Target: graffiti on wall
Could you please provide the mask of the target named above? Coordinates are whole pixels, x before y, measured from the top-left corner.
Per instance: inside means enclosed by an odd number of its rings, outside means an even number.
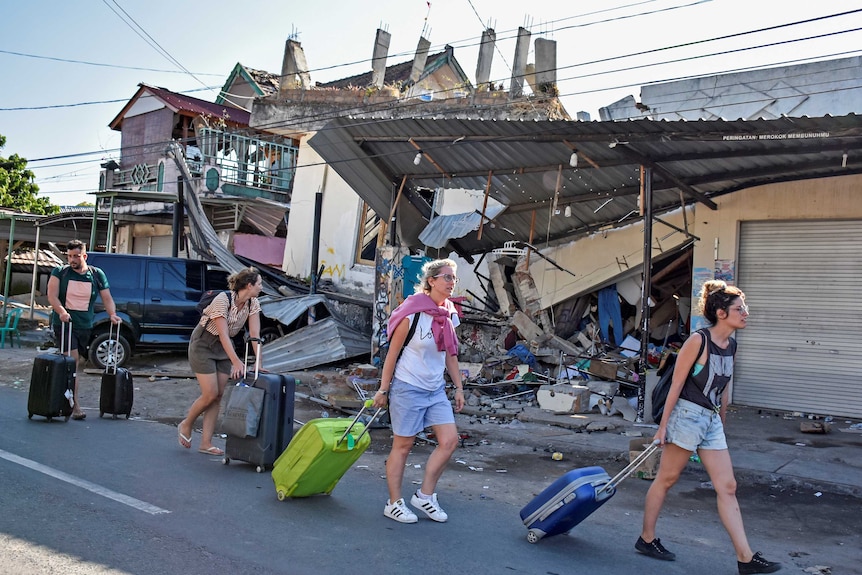
[[[343,279],[345,274],[346,268],[345,264],[330,264],[325,260],[320,260],[320,263],[323,267],[322,276],[329,276],[333,278],[338,277],[339,279]]]
[[[375,276],[374,299],[372,323],[372,361],[377,365],[382,365],[388,345],[388,337],[386,325],[392,310],[404,300],[403,293],[404,268],[401,262],[404,255],[408,253],[406,249],[387,245],[378,249],[375,267]]]

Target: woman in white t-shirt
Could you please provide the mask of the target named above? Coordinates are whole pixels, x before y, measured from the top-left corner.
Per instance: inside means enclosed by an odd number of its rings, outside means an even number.
[[[393,312],[388,324],[390,346],[383,368],[380,389],[375,393],[374,406],[381,407],[389,404],[393,443],[386,465],[389,499],[384,508],[385,516],[402,523],[416,523],[418,518],[401,496],[404,466],[417,434],[427,427],[433,428],[437,445],[427,461],[422,484],[412,496],[410,503],[436,522],[445,522],[448,517],[437,502],[436,485],[456,447],[459,439],[452,406],[445,390],[444,370],[448,373],[455,387],[455,411],[460,412],[464,404],[464,394],[457,357],[458,343],[454,328],[460,323],[454,305],[449,299],[457,282],[455,261],[445,259],[427,262],[422,269],[422,279],[416,294],[410,296]]]

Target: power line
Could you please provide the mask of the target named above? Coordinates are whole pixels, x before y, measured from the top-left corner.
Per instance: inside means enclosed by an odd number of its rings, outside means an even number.
[[[205,88],[210,89],[207,85],[184,66],[156,41],[127,11],[121,7],[117,0],[111,0],[124,15],[120,15],[108,2],[108,0],[103,0],[103,3],[110,9],[130,28],[140,37],[159,53]],[[226,100],[236,107],[241,108],[238,104]]]
[[[23,57],[69,63],[117,69],[123,69],[161,73],[180,74],[186,74],[181,70],[173,70],[121,65],[95,62],[71,59],[40,55],[32,54],[0,49],[0,53]],[[210,76],[223,77],[223,74],[207,73],[195,73],[199,76]]]
[[[751,31],[737,34],[723,36],[716,38],[661,48],[654,50],[641,52],[633,55],[642,55],[653,52],[657,52],[674,48],[713,41],[738,36],[794,25],[840,16],[861,11],[859,10],[853,11],[810,19]],[[608,88],[603,88],[570,93],[561,95],[561,97],[577,95],[604,91],[637,85],[646,85],[670,81],[671,80],[655,80],[647,82],[641,82]],[[50,158],[41,158],[34,160],[29,160],[32,162],[62,159],[83,155],[105,154],[104,150],[95,152],[62,156],[57,156]],[[292,123],[286,122],[269,124],[255,127],[262,128],[289,127]],[[580,79],[610,73],[610,71],[601,72],[568,78],[564,78],[562,81],[574,79]],[[588,62],[566,67],[568,68],[584,65],[632,56],[632,55],[626,55],[603,60],[598,60],[594,62]],[[848,32],[849,31],[843,31],[812,37],[804,38],[793,40],[794,42],[804,40]],[[706,57],[717,54],[710,54],[676,60],[674,62]],[[738,50],[748,50],[782,43],[769,44],[745,48]],[[323,120],[333,117],[332,115],[321,115],[316,118]],[[660,62],[641,66],[640,67],[654,66],[663,64],[668,62]],[[711,74],[704,74],[690,77],[701,77],[705,75],[716,75],[723,72],[716,72]],[[406,103],[400,107],[416,106],[416,103]],[[759,66],[764,67],[786,64],[788,62]],[[353,109],[359,114],[363,111],[361,107]],[[367,111],[371,110],[371,106],[366,106]],[[341,115],[346,112],[344,110],[338,114]],[[90,160],[85,162],[91,162],[96,160]],[[304,119],[308,120],[309,116]]]
[[[35,170],[72,165],[85,164],[104,160],[104,157],[94,160],[86,160],[41,166],[31,166],[31,162],[36,162],[65,159],[97,155],[121,151],[120,148],[109,149],[28,160],[28,168]],[[628,87],[652,85],[714,76],[719,74],[704,73],[695,75],[681,76],[631,84],[626,84],[568,93],[561,96],[572,96],[595,92],[614,90]],[[796,64],[814,59],[823,59],[861,52],[855,51],[827,54],[811,57],[727,70],[721,74],[730,74]],[[169,144],[169,141],[144,144],[123,149],[127,159],[132,159],[136,156],[127,152]],[[862,88],[862,85],[852,85],[847,87],[805,92],[809,95],[833,93]],[[394,121],[401,118],[393,119],[374,119],[356,123],[358,125]],[[806,84],[794,84],[794,87],[801,88],[823,85],[823,81]],[[755,103],[762,100],[756,99],[736,101],[732,105],[741,105]],[[778,100],[799,97],[795,94],[783,97],[771,95],[769,100]],[[685,100],[665,100],[662,104],[672,104],[690,100],[686,97]],[[794,76],[784,76],[785,80],[803,77],[810,74],[799,74]],[[700,108],[676,109],[676,114],[695,110]],[[429,114],[436,115],[437,111],[413,116],[413,118],[420,118]],[[856,67],[847,67],[830,70],[834,72],[853,69]],[[196,139],[192,137],[181,143],[190,143]],[[744,96],[745,92],[736,92],[734,96]],[[317,131],[324,131],[329,128],[324,127]],[[680,96],[689,92],[679,92]],[[498,106],[506,106],[506,102]],[[757,94],[752,89],[751,94]],[[670,93],[665,95],[674,95]]]
[[[5,111],[33,111],[51,109],[78,107],[92,105],[110,104],[115,103],[128,102],[130,98],[122,98],[124,99],[106,100],[74,103],[70,104],[63,104],[39,106],[0,108],[0,112]],[[203,91],[209,91],[217,87],[207,87],[175,92],[182,94],[188,94]]]

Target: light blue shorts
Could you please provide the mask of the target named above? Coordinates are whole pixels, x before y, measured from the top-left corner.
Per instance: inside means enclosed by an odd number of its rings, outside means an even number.
[[[453,409],[443,386],[434,391],[423,390],[394,378],[390,386],[389,401],[389,411],[392,433],[398,436],[407,437],[415,436],[427,427],[455,422]]]
[[[667,441],[689,451],[695,451],[699,449],[712,450],[727,450],[727,443],[720,415],[713,410],[705,408],[687,400],[679,399],[668,421],[667,430]]]

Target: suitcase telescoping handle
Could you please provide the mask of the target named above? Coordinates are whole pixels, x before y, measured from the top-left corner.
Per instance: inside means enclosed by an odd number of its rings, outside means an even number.
[[[119,348],[119,336],[120,330],[118,324],[116,331],[116,338],[114,338],[113,330],[114,324],[111,320],[109,323],[108,344],[108,361],[105,362],[105,373],[113,375],[117,373]],[[111,367],[113,367],[113,371],[109,371]]]
[[[248,366],[249,352],[251,342],[258,342],[258,349],[255,355],[254,382],[258,380],[260,370],[263,340],[260,338],[248,338],[245,343],[245,354],[244,363],[246,371]],[[244,380],[246,374],[244,372]]]
[[[70,317],[70,322],[61,322],[61,339],[59,351],[61,355],[66,355],[71,356],[72,338],[72,322]],[[66,334],[67,330],[68,325],[68,335]]]
[[[362,407],[336,444],[336,447],[345,439],[364,413],[366,409],[371,407],[373,404],[373,399],[368,399],[363,402]],[[354,440],[354,444],[358,442],[368,431],[372,423],[385,408],[381,407],[375,412],[365,426],[361,434]]]
[[[597,495],[605,491],[615,489],[619,483],[644,461],[653,454],[654,451],[659,448],[659,440],[656,439],[643,451],[622,470],[610,480],[610,481],[597,491]]]

